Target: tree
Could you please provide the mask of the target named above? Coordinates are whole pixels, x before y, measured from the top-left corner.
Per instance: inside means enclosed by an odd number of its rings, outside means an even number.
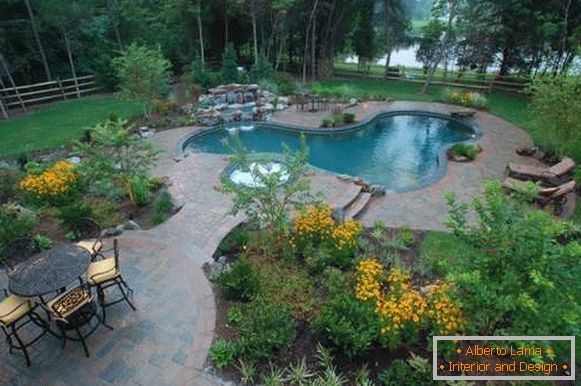
[[[171,88],[171,64],[168,60],[164,58],[159,47],[152,49],[132,43],[120,57],[114,59],[114,63],[120,83],[121,94],[124,98],[137,101],[141,103],[143,107],[145,116],[149,117],[154,101],[167,95]]]
[[[198,27],[199,40],[200,48],[200,59],[202,66],[205,66],[205,60],[204,43],[203,34],[202,21],[202,17],[201,0],[197,0],[196,15]]]
[[[240,79],[240,74],[238,70],[237,60],[235,51],[232,43],[229,43],[223,53],[222,58],[222,66],[221,71],[224,82],[229,83],[237,83]]]
[[[375,0],[361,0],[359,6],[359,11],[357,17],[356,27],[352,38],[353,42],[353,46],[355,53],[358,57],[360,67],[366,68],[369,61],[373,60],[377,53],[377,48],[375,31],[373,25],[374,8]]]
[[[30,4],[30,0],[25,0],[25,3],[29,18],[30,18],[30,23],[38,48],[42,61],[47,79],[48,81],[52,80],[52,77],[48,63],[45,52],[44,47],[40,38],[37,26],[36,21],[32,8]]]
[[[92,184],[100,182],[107,186],[121,185],[133,204],[137,204],[132,187],[135,180],[145,178],[157,159],[159,154],[152,143],[143,139],[126,129],[127,120],[109,120],[96,126],[90,132],[91,141],[86,143],[77,143],[76,148],[85,158],[79,169],[84,179]],[[127,51],[132,50],[131,45]]]
[[[447,21],[443,37],[438,43],[439,49],[435,51],[435,55],[432,57],[432,61],[428,67],[428,72],[426,80],[422,89],[422,94],[426,94],[431,83],[438,65],[443,59],[447,61],[449,53],[448,51],[452,41],[452,35],[453,21],[456,16],[462,0],[436,0],[434,4],[434,17],[437,18],[443,14],[443,8],[446,7]]]
[[[382,0],[380,4],[381,5],[380,14],[379,14],[383,30],[383,44],[385,48],[386,60],[384,71],[384,77],[388,77],[392,51],[400,45],[407,42],[407,33],[410,27],[409,19],[406,14],[402,0]]]
[[[555,141],[552,145],[561,144],[562,147],[557,150],[562,153],[567,153],[572,151],[581,147],[581,139],[579,135],[581,131],[581,98],[579,98],[581,87],[581,78],[561,76],[562,77],[538,77],[533,80],[530,90],[533,94],[533,104],[532,102],[534,122],[541,132],[545,133],[545,141]]]
[[[240,212],[244,212],[250,221],[267,229],[272,242],[277,243],[290,232],[290,221],[291,211],[309,203],[312,199],[309,190],[309,181],[304,178],[308,156],[305,137],[301,136],[301,149],[293,153],[287,146],[284,150],[284,159],[280,164],[285,165],[278,170],[271,170],[273,159],[269,157],[251,158],[248,151],[241,143],[239,137],[236,137],[235,146],[230,148],[233,154],[231,160],[233,166],[240,170],[249,172],[254,182],[253,187],[233,182],[228,176],[224,175],[220,186],[217,190],[233,195],[233,206],[231,212],[234,216]]]

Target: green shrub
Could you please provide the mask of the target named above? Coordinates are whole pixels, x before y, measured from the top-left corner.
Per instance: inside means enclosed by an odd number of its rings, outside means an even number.
[[[479,93],[474,91],[457,90],[445,89],[442,94],[442,98],[444,102],[453,104],[457,104],[469,107],[479,108],[482,109],[486,107],[487,101],[486,97]]]
[[[14,200],[15,202],[20,195],[19,183],[25,175],[22,171],[16,168],[0,168],[0,203]]]
[[[220,255],[230,254],[232,251],[237,250],[244,246],[249,242],[250,238],[250,234],[246,227],[240,226],[232,230],[220,243],[218,247],[216,252],[216,256],[222,256]]]
[[[166,191],[163,191],[154,203],[153,206],[152,222],[155,224],[159,224],[165,221],[173,212],[174,204],[172,197],[170,193]]]
[[[240,332],[239,349],[244,358],[260,361],[267,360],[288,346],[295,336],[295,325],[288,310],[280,305],[267,302],[261,299],[256,299],[246,311],[240,327]]]
[[[32,211],[13,204],[4,204],[0,209],[0,249],[6,244],[18,238],[26,236],[30,236],[30,234],[37,223],[37,217]]]
[[[48,237],[43,235],[38,234],[33,238],[36,244],[42,249],[48,249],[52,248],[53,244],[52,240]]]
[[[357,116],[353,113],[343,113],[343,123],[348,124],[353,123],[355,120],[355,116]]]
[[[210,71],[203,66],[200,60],[195,60],[192,64],[190,73],[187,82],[199,85],[206,89],[215,87],[220,84],[222,78],[221,74]]]
[[[227,317],[228,323],[233,326],[237,326],[241,323],[243,316],[241,308],[237,306],[233,306],[228,310]]]
[[[333,117],[329,116],[325,117],[324,117],[322,121],[321,127],[333,127],[334,122]]]
[[[466,157],[470,160],[475,160],[480,150],[476,145],[463,143],[458,143],[454,145],[449,149],[450,154],[457,157],[458,156]]]
[[[130,184],[131,194],[136,205],[143,206],[149,203],[150,199],[150,191],[149,193],[147,178],[141,175],[137,175],[132,178]]]
[[[62,224],[64,228],[70,231],[74,231],[78,226],[80,220],[88,217],[93,219],[93,213],[92,209],[83,203],[75,203],[68,206],[62,207],[58,209],[58,217]]]
[[[274,69],[273,71],[272,65],[269,60],[262,55],[259,55],[256,61],[251,68],[250,73],[250,81],[256,83],[266,79],[270,79],[273,75]]]
[[[462,258],[447,266],[447,276],[462,295],[460,299],[464,313],[469,319],[467,329],[482,335],[493,335],[500,332],[515,335],[528,330],[538,335],[565,334],[575,335],[579,330],[580,306],[579,302],[581,267],[578,263],[581,247],[577,240],[562,244],[554,241],[562,234],[563,228],[559,222],[546,212],[532,209],[524,198],[505,195],[499,182],[488,182],[485,187],[485,199],[473,198],[471,205],[476,214],[476,221],[468,221],[467,217],[469,206],[456,200],[452,194],[448,194],[449,217],[446,224],[456,237],[471,247]]]
[[[232,43],[229,43],[226,47],[222,56],[222,61],[221,74],[222,80],[226,83],[236,83],[240,81],[240,74],[237,67],[238,67],[237,63],[236,52]]]
[[[252,267],[245,259],[239,259],[234,264],[231,270],[223,273],[218,277],[217,282],[218,286],[220,287],[225,298],[229,300],[246,301],[251,301],[258,292],[260,288],[260,281],[257,273],[253,271]]]
[[[323,341],[327,344],[337,349],[343,354],[350,358],[357,357],[364,355],[371,346],[377,339],[379,327],[373,310],[368,304],[359,301],[351,294],[347,294],[333,297],[322,305],[319,315],[314,320],[313,327]]]
[[[218,338],[212,345],[210,349],[210,357],[216,367],[220,369],[233,364],[237,354],[236,344],[223,338]]]
[[[394,360],[388,369],[382,372],[378,376],[378,380],[385,386],[398,386],[402,385],[413,386],[423,386],[438,385],[439,383],[432,380],[432,372],[430,364],[424,359],[413,354],[412,357],[406,361],[399,359]]]
[[[91,209],[91,216],[95,221],[105,228],[113,227],[123,222],[125,218],[123,212],[120,211],[120,206],[116,200],[112,200],[97,196],[91,196],[85,196],[83,203]]]
[[[400,239],[405,246],[409,248],[413,243],[414,241],[414,235],[412,230],[408,227],[404,226],[399,229],[398,235]]]
[[[277,73],[273,78],[274,82],[277,84],[279,93],[282,95],[290,95],[294,94],[296,90],[296,86],[294,81],[292,77],[287,74],[283,73]]]

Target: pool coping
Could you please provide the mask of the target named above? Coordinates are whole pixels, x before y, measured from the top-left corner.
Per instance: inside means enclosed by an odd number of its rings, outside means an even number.
[[[328,135],[340,133],[356,131],[377,119],[400,115],[417,115],[449,120],[469,128],[473,132],[473,136],[468,140],[454,143],[442,146],[437,159],[438,168],[432,174],[423,179],[411,189],[406,189],[394,191],[385,189],[387,194],[396,194],[420,190],[429,186],[442,179],[448,169],[448,159],[446,154],[449,149],[457,143],[470,143],[475,142],[483,136],[483,132],[481,128],[472,121],[454,117],[449,113],[421,110],[393,110],[389,111],[380,111],[370,115],[361,121],[348,125],[336,128],[314,128],[284,123],[265,121],[258,121],[247,124],[254,124],[279,130],[297,132],[303,134],[309,134]],[[189,155],[184,153],[184,148],[188,142],[194,138],[205,135],[224,128],[223,124],[199,128],[181,137],[177,143],[174,153],[175,155],[174,159],[177,163]],[[320,168],[309,164],[308,166],[316,170],[322,171],[340,177],[363,178],[360,176],[355,176],[347,175]],[[367,181],[364,181],[369,184],[373,184]]]

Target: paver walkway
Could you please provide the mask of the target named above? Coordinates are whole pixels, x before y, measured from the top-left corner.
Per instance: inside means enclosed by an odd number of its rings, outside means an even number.
[[[202,264],[210,259],[219,242],[243,217],[227,216],[231,200],[214,190],[219,174],[228,163],[223,155],[193,154],[177,164],[173,162],[174,151],[183,136],[196,128],[182,128],[158,133],[153,141],[167,152],[153,173],[170,177],[170,192],[182,207],[181,211],[166,222],[153,230],[127,232],[120,237],[122,273],[135,292],[136,313],[122,303],[109,309],[108,320],[116,330],[101,329],[86,340],[92,357],[85,358],[80,345],[71,341],[63,351],[60,347],[60,342],[48,335],[31,348],[32,367],[27,368],[21,354],[9,355],[6,344],[0,344],[0,385],[183,385],[203,386],[215,384],[202,372],[215,325],[215,303],[211,288],[201,269]],[[531,143],[526,134],[511,124],[485,113],[477,113],[476,120],[486,134],[480,141],[484,149],[477,162],[469,164],[450,164],[445,177],[431,187],[419,191],[387,196],[374,201],[361,220],[368,225],[378,218],[392,226],[407,224],[414,228],[439,229],[446,213],[442,195],[445,190],[455,190],[462,198],[470,198],[481,191],[484,178],[500,177],[507,162],[519,160],[514,153],[514,146]],[[326,173],[315,172],[310,176],[313,191],[322,191],[333,206],[346,206],[358,193],[352,185]],[[449,108],[443,105],[401,102],[392,104],[364,103],[354,108],[359,118],[382,110],[399,109],[433,109],[441,111]],[[274,120],[309,126],[317,126],[323,113],[313,114],[275,113]],[[0,275],[0,287],[7,287],[7,280],[2,271]]]

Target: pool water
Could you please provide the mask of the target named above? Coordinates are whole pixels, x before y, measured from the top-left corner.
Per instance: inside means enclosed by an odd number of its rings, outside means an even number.
[[[433,182],[442,176],[445,170],[445,157],[441,157],[443,150],[453,144],[471,139],[475,134],[472,128],[455,121],[424,115],[407,114],[379,117],[355,130],[332,133],[307,133],[306,138],[309,151],[309,163],[315,167],[336,173],[360,177],[369,183],[384,186],[388,192],[399,192],[413,190]],[[260,153],[282,153],[284,143],[296,150],[300,145],[300,133],[294,130],[285,130],[262,124],[252,124],[253,128],[247,124],[240,130],[228,126],[191,137],[184,145],[184,152],[205,152],[222,154],[229,153],[223,142],[237,132],[243,145],[252,151]]]

